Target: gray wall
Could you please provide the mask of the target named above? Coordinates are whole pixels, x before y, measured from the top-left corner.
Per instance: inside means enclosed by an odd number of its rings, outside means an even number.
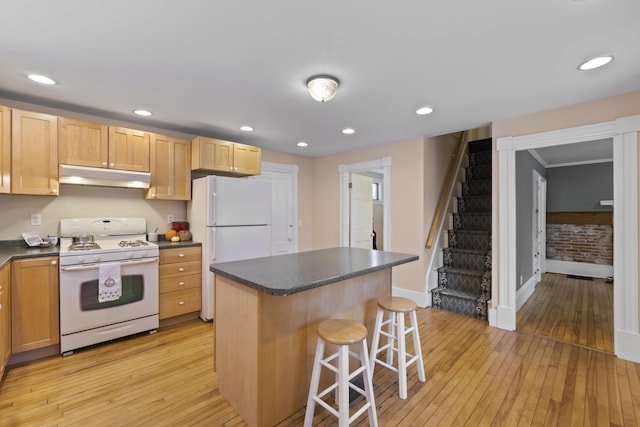
[[[611,210],[610,207],[599,205],[600,200],[613,200],[613,162],[602,163],[554,168],[547,169],[547,212]]]
[[[533,274],[532,260],[533,258],[533,202],[533,169],[537,170],[543,177],[546,177],[546,172],[543,166],[527,151],[516,151],[516,242],[517,246],[516,259],[517,276],[516,289],[519,289]]]

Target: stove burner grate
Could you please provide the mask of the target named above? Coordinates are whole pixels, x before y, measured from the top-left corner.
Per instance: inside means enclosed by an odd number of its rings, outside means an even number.
[[[90,250],[97,249],[101,249],[101,248],[97,243],[93,242],[77,242],[70,244],[68,248],[71,251]]]

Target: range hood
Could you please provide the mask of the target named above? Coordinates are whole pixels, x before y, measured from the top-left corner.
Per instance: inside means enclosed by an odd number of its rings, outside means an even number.
[[[98,168],[59,164],[59,182],[63,184],[70,184],[100,186],[114,187],[137,188],[146,189],[150,187],[150,173],[146,172],[141,172]]]

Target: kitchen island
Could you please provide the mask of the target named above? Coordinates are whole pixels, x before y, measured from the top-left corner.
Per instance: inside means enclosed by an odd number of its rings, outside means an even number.
[[[368,344],[371,340],[378,298],[391,294],[392,267],[417,260],[415,255],[354,248],[336,248],[267,257],[248,260],[211,264],[210,269],[215,275],[215,304],[214,319],[215,337],[214,368],[217,374],[220,392],[250,426],[272,426],[303,407],[306,403],[317,337],[317,326],[321,321],[331,318],[349,318],[365,324],[369,332]]]

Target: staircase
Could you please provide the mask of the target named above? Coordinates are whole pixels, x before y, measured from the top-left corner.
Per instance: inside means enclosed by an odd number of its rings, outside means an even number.
[[[433,307],[485,320],[487,319],[487,301],[491,299],[491,228],[492,224],[491,175],[491,139],[469,142],[469,152],[464,182],[458,183],[458,195],[450,222],[443,254],[443,266],[438,269],[438,287],[432,290]]]

